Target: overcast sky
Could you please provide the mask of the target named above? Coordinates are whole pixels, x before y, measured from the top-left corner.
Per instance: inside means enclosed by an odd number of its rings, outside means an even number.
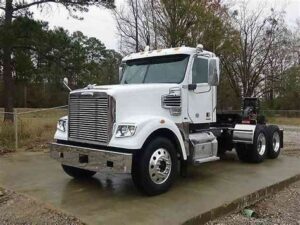
[[[51,28],[56,26],[60,26],[65,28],[72,32],[75,31],[82,31],[86,35],[91,37],[95,37],[102,41],[106,46],[108,48],[118,50],[118,40],[116,26],[113,16],[110,10],[106,9],[95,8],[91,8],[88,13],[81,14],[85,18],[81,21],[79,21],[70,17],[69,16],[67,11],[63,8],[54,6],[51,11],[47,12],[40,13],[34,8],[31,10],[34,12],[35,18],[43,20],[48,21]],[[284,9],[286,12],[287,21],[290,26],[294,26],[297,18],[300,19],[300,0],[263,0],[264,3],[262,5],[265,7],[273,7],[277,9]],[[259,4],[261,4],[262,0],[249,0],[251,7],[255,8]],[[126,0],[116,0],[117,8],[123,5]],[[235,2],[240,2],[237,0],[235,0]]]

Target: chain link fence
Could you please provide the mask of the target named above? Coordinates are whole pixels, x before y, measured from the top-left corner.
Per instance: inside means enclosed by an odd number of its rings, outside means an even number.
[[[3,109],[0,109],[0,149],[11,149],[15,150],[20,149],[37,151],[36,150],[47,148],[47,143],[53,140],[53,138],[56,128],[57,120],[61,117],[68,114],[68,106],[59,106],[59,107],[40,109],[29,109],[27,108],[17,109],[13,112],[15,123],[7,122],[3,122],[4,117],[4,113]],[[267,117],[268,123],[283,125],[289,125],[300,126],[300,110],[265,110],[261,112]],[[240,113],[240,111],[231,111],[229,112]]]
[[[56,127],[57,120],[68,113],[68,106],[59,106],[59,107],[40,109],[31,109],[25,108],[19,109],[15,109],[13,114],[14,118],[14,122],[4,122],[4,113],[3,109],[0,109],[0,149],[12,149],[16,150],[21,149],[27,150],[32,149],[42,149],[47,147],[47,143],[51,141],[53,138]]]

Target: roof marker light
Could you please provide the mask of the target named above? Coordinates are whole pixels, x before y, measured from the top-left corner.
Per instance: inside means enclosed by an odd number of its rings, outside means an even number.
[[[204,47],[203,46],[202,44],[198,44],[196,48],[197,53],[199,53],[203,52]]]

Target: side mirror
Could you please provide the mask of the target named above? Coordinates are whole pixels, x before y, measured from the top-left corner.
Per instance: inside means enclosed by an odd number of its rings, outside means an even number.
[[[63,80],[63,83],[66,88],[70,91],[72,91],[72,90],[68,85],[69,81],[68,83],[68,79],[66,76]]]
[[[208,84],[211,86],[217,86],[219,84],[220,76],[220,69],[219,65],[220,61],[218,57],[214,57],[209,59],[208,80]]]

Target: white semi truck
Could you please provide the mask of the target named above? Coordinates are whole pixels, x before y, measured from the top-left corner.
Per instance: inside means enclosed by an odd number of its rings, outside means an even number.
[[[61,163],[64,171],[69,175],[75,178],[83,178],[92,177],[95,173],[109,171],[114,172],[131,173],[133,181],[137,188],[149,195],[155,195],[165,192],[170,188],[178,173],[186,175],[188,165],[196,165],[217,160],[222,153],[235,149],[240,160],[245,162],[260,163],[266,158],[277,158],[283,145],[283,131],[273,125],[266,125],[264,117],[259,115],[258,99],[245,97],[241,114],[217,114],[217,88],[220,78],[219,58],[214,53],[204,50],[201,44],[195,48],[183,47],[140,52],[124,57],[120,69],[120,84],[104,86],[90,85],[82,89],[71,91],[69,95],[69,115],[59,119],[53,143],[50,144],[50,155]]]

